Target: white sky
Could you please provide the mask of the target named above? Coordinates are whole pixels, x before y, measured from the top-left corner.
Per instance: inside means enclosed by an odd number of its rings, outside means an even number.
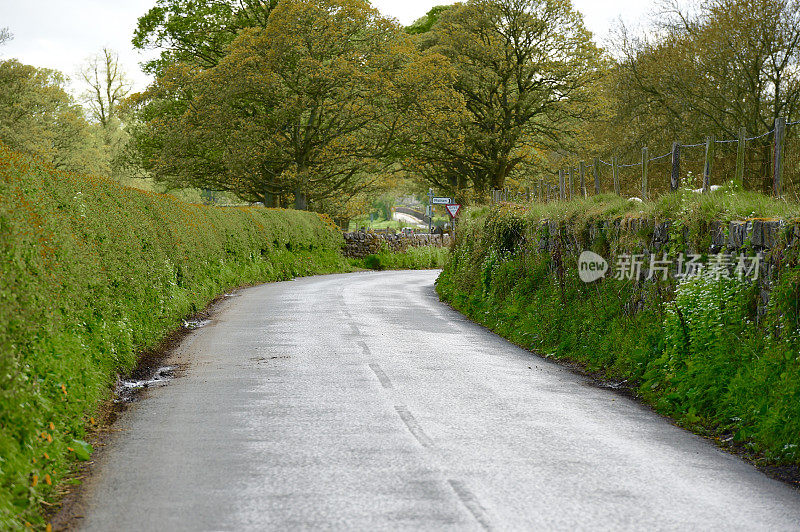
[[[0,0],[0,27],[9,27],[15,38],[0,48],[0,58],[16,58],[25,63],[59,70],[71,78],[75,78],[79,65],[106,45],[118,52],[122,64],[135,84],[135,90],[142,90],[150,81],[137,65],[155,54],[141,55],[130,43],[137,19],[155,4],[155,0]],[[573,0],[573,4],[584,14],[587,27],[594,33],[601,44],[614,20],[621,16],[627,24],[637,24],[654,4],[656,0]],[[453,2],[449,0],[430,1],[422,0],[373,0],[373,4],[384,14],[395,17],[402,23],[407,25],[426,13],[434,5]],[[80,84],[73,80],[73,92],[82,91]]]

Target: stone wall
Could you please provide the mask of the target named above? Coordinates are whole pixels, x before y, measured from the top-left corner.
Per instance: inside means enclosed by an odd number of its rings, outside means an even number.
[[[643,255],[647,257],[654,253],[658,259],[665,252],[672,258],[677,253],[709,255],[724,254],[736,255],[741,254],[750,255],[761,254],[757,283],[759,288],[759,315],[764,313],[774,282],[777,278],[784,254],[787,249],[800,246],[800,223],[788,224],[779,220],[760,220],[736,221],[727,223],[715,222],[704,224],[692,231],[686,226],[678,230],[671,221],[660,222],[639,218],[627,218],[594,223],[581,228],[571,227],[566,224],[543,221],[536,232],[535,248],[542,252],[549,252],[556,262],[562,262],[566,255],[572,255],[573,261],[582,251],[596,249],[598,243],[605,242],[608,248],[602,255],[613,265],[614,257],[624,253]],[[515,245],[523,245],[524,236]],[[644,269],[644,278],[649,273]],[[558,269],[561,264],[553,264]]]
[[[343,251],[344,257],[360,258],[379,252],[385,244],[388,249],[393,252],[403,252],[412,247],[434,246],[439,247],[449,247],[451,243],[451,238],[449,234],[397,234],[379,233],[358,231],[356,232],[344,233],[345,244]]]

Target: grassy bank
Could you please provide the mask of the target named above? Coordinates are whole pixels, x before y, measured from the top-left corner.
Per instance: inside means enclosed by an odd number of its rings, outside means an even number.
[[[0,378],[0,529],[14,529],[28,523],[41,524],[39,505],[53,498],[58,485],[76,459],[87,458],[83,440],[85,427],[101,401],[109,397],[111,384],[134,366],[138,353],[157,344],[185,316],[203,308],[212,298],[233,286],[291,278],[295,276],[340,271],[350,268],[339,252],[343,239],[332,223],[312,213],[251,208],[214,208],[183,203],[172,197],[126,188],[108,180],[92,179],[56,172],[0,145]]]
[[[445,247],[428,246],[410,247],[405,252],[391,252],[384,246],[383,250],[378,253],[368,255],[361,259],[348,259],[353,267],[377,270],[394,269],[439,269],[444,267],[449,256],[449,249]]]
[[[687,243],[680,235],[690,234],[691,244],[706,254],[705,222],[758,216],[796,219],[797,208],[755,195],[738,195],[722,192],[704,197],[682,191],[654,203],[631,202],[610,196],[525,209],[508,206],[467,213],[449,260],[436,285],[440,296],[465,314],[516,343],[550,357],[578,362],[610,379],[626,382],[643,400],[690,429],[738,445],[771,464],[800,464],[800,266],[796,245],[784,234],[771,254],[781,264],[767,307],[758,312],[759,289],[754,283],[700,277],[678,282],[672,279],[638,282],[608,278],[586,285],[577,276],[577,253],[569,249],[569,242],[607,257],[647,248],[652,232],[624,233],[621,237],[599,222],[636,217],[679,220],[670,232],[671,253],[685,251]],[[539,248],[544,237],[560,239],[557,253]],[[547,235],[543,219],[558,223],[559,234]]]

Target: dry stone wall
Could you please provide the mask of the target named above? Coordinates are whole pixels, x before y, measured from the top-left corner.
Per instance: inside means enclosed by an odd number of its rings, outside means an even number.
[[[762,259],[758,262],[759,314],[763,314],[769,301],[771,291],[780,269],[784,253],[788,249],[800,247],[800,224],[776,220],[752,220],[727,222],[710,222],[692,231],[687,227],[676,226],[672,221],[657,222],[642,218],[627,218],[598,222],[584,226],[580,230],[563,223],[543,221],[535,233],[535,247],[541,252],[549,252],[558,263],[564,255],[578,256],[583,250],[596,249],[599,242],[605,242],[608,249],[602,255],[611,262],[615,254],[634,253],[649,257],[652,253],[659,257],[665,252],[670,256],[679,253],[708,255],[725,254],[761,255]],[[642,277],[647,278],[646,262]],[[514,247],[524,244],[518,241]]]

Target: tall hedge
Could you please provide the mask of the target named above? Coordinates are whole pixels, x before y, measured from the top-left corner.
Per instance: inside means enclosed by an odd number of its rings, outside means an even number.
[[[340,233],[329,220],[312,213],[251,207],[219,208],[183,203],[170,196],[155,194],[120,186],[111,180],[84,177],[57,172],[0,144],[0,530],[41,523],[38,511],[41,501],[53,497],[53,491],[81,450],[77,445],[84,436],[85,426],[100,402],[109,397],[111,384],[135,365],[138,353],[155,345],[187,315],[197,311],[228,287],[340,270],[346,266],[339,252],[343,242]]]

